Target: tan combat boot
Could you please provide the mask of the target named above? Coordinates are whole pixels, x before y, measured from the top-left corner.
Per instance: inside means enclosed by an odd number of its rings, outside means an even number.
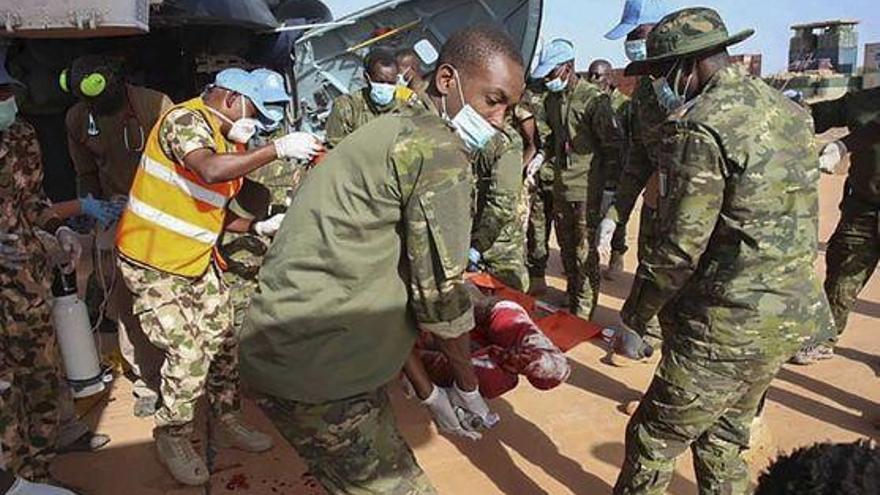
[[[154,436],[160,461],[164,464],[175,479],[182,484],[194,486],[204,485],[209,481],[210,475],[205,462],[193,447],[190,440],[187,436],[173,435],[165,432],[155,431]]]
[[[260,432],[245,423],[236,415],[228,415],[221,418],[213,418],[212,423],[212,438],[218,448],[233,448],[244,451],[256,453],[265,451],[271,449],[273,445],[273,441],[270,436]]]

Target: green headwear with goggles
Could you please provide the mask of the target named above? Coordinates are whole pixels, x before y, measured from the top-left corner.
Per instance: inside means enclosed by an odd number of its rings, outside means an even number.
[[[662,106],[670,112],[685,102],[686,90],[683,95],[679,90],[685,72],[684,61],[697,61],[702,56],[706,56],[719,52],[752,36],[755,31],[751,28],[730,36],[726,26],[717,11],[707,8],[698,7],[683,9],[672,13],[663,18],[653,29],[647,39],[647,59],[633,62],[628,65],[625,72],[627,76],[656,74],[665,68],[665,73],[655,80],[654,89]],[[673,80],[671,87],[669,81],[671,76]]]

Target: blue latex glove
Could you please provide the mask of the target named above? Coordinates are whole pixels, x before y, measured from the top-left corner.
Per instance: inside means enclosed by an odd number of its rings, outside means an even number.
[[[90,193],[89,196],[79,199],[82,213],[96,220],[104,226],[108,226],[116,222],[121,214],[121,209],[110,202],[96,199]]]
[[[469,272],[475,272],[479,271],[479,264],[482,258],[482,256],[480,252],[473,248],[469,248],[468,258],[469,262],[467,270]]]

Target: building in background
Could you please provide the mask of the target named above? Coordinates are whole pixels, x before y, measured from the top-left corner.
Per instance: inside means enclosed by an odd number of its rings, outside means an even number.
[[[858,43],[857,20],[832,20],[791,26],[794,34],[790,42],[789,59],[789,70],[797,72],[827,68],[842,74],[854,74],[857,70]]]
[[[869,43],[865,45],[864,53],[865,51],[863,70],[865,73],[876,72],[880,71],[880,43]]]
[[[739,54],[739,55],[730,55],[730,61],[735,64],[741,65],[746,68],[749,73],[756,77],[762,77],[762,54]]]

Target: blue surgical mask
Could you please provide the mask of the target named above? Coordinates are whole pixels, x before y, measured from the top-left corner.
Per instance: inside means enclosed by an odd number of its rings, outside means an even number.
[[[387,106],[393,102],[397,88],[397,84],[370,82],[370,98],[375,104],[381,107]]]
[[[15,121],[18,111],[16,101],[14,97],[10,97],[0,102],[0,132],[7,130]]]
[[[568,79],[563,79],[560,77],[555,78],[555,79],[545,82],[545,86],[550,92],[557,93],[564,91],[568,85]]]
[[[646,40],[642,39],[638,40],[625,41],[625,52],[628,59],[633,62],[645,60],[647,57],[647,47]]]
[[[655,95],[657,97],[660,107],[668,113],[671,113],[683,105],[683,99],[673,91],[670,85],[666,79],[662,78],[652,82]]]
[[[665,77],[655,79],[652,83],[654,92],[662,109],[669,113],[673,112],[685,104],[686,100],[687,88],[690,83],[690,75],[685,86],[685,95],[680,95],[669,82],[669,75],[675,72],[674,84],[675,88],[680,87],[680,81],[683,76],[684,69],[680,65],[680,63],[676,63],[670,71],[670,73]]]
[[[445,96],[442,101],[443,105],[443,116],[455,130],[470,152],[475,152],[483,149],[493,138],[497,133],[497,129],[491,124],[471,106],[467,104],[464,98],[460,77],[456,70],[455,75],[458,85],[459,95],[463,106],[456,116],[450,119],[446,111]]]

